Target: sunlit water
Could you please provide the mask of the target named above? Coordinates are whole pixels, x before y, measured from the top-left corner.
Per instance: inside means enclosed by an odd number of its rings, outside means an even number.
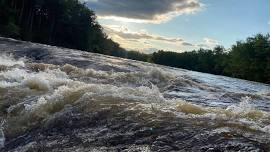
[[[2,122],[0,126],[0,151],[270,151],[270,85],[219,76],[160,66],[152,64],[95,54],[43,45],[0,38],[0,118]]]

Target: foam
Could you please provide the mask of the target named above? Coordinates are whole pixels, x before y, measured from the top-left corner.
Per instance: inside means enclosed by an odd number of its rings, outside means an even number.
[[[188,119],[206,119],[217,120],[226,124],[235,124],[232,126],[245,126],[248,128],[258,130],[269,133],[269,129],[270,117],[269,113],[257,109],[252,106],[250,98],[243,98],[239,104],[232,105],[225,108],[217,108],[206,107],[198,105],[182,100],[176,99],[170,100],[163,97],[162,93],[160,93],[159,88],[154,85],[150,86],[152,87],[142,86],[138,87],[116,86],[109,84],[88,84],[83,82],[75,81],[70,81],[54,90],[52,94],[45,95],[40,97],[36,102],[32,102],[31,104],[25,105],[27,111],[37,113],[46,117],[51,114],[62,110],[66,105],[73,104],[77,102],[89,102],[102,99],[103,100],[119,101],[123,101],[135,103],[135,102],[142,103],[145,107],[154,104],[158,104],[157,108],[161,110],[165,110],[175,114],[183,118]]]
[[[129,102],[133,102],[150,103],[165,102],[165,100],[161,94],[158,90],[158,88],[154,86],[151,88],[143,86],[139,87],[119,87],[111,85],[97,84],[87,84],[79,82],[73,81],[56,89],[51,95],[46,95],[39,98],[36,103],[31,103],[30,105],[26,105],[26,110],[35,111],[39,112],[44,111],[45,113],[58,111],[64,108],[64,106],[68,104],[72,104],[78,101],[84,101],[82,102],[93,100],[100,98],[117,101],[118,100],[123,100]]]
[[[151,68],[145,69],[146,71],[125,72],[102,71],[98,70],[90,69],[81,69],[71,65],[67,64],[60,68],[63,72],[65,72],[71,77],[79,78],[79,79],[84,77],[91,78],[95,78],[99,80],[102,79],[108,82],[109,83],[113,82],[114,83],[122,86],[126,84],[130,84],[138,86],[143,86],[147,85],[147,86],[151,87],[151,84],[155,84],[159,87],[163,87],[167,85],[168,83],[176,78],[175,76],[167,72],[166,72],[159,68],[155,67],[156,68]]]
[[[0,81],[0,88],[5,88],[14,87],[20,85],[20,83],[15,82],[11,83],[13,82]]]
[[[0,72],[0,87],[4,88],[9,87],[21,86],[26,87],[30,89],[41,91],[47,91],[51,89],[55,86],[58,86],[64,84],[69,81],[71,81],[66,74],[58,69],[48,70],[37,72],[28,71],[27,69],[14,68],[4,72]]]
[[[82,69],[68,64],[61,66],[39,63],[31,63],[25,64],[23,61],[15,60],[8,56],[4,57],[0,56],[0,66],[2,63],[2,57],[7,62],[1,66],[8,67],[0,71],[0,88],[16,87],[33,91],[40,91],[37,100],[33,100],[23,103],[24,111],[18,115],[18,119],[25,119],[25,115],[36,116],[47,119],[52,115],[63,110],[65,106],[70,105],[84,103],[90,103],[95,101],[101,104],[105,101],[118,102],[135,103],[126,109],[131,110],[135,108],[139,110],[150,112],[157,115],[161,111],[186,119],[194,120],[201,119],[206,121],[210,120],[217,123],[221,122],[224,127],[240,127],[244,126],[251,129],[260,131],[270,133],[270,113],[254,108],[251,98],[243,98],[241,102],[237,104],[231,105],[226,108],[215,107],[215,108],[203,106],[179,99],[165,99],[161,91],[166,91],[166,86],[194,87],[206,90],[215,91],[215,89],[205,84],[202,84],[183,77],[179,77],[162,69],[157,67],[145,68],[141,71],[127,72],[121,72],[105,71],[90,69]],[[39,119],[28,121],[38,121]],[[139,105],[137,108],[133,106]],[[89,81],[90,78],[94,81]],[[102,83],[98,80],[103,80]],[[84,82],[83,78],[86,78]],[[1,145],[1,137],[0,142]]]
[[[24,66],[25,66],[24,61],[23,59],[16,60],[11,56],[13,55],[0,55],[0,66],[5,66],[10,67],[15,65]]]
[[[270,128],[269,130],[270,120],[270,114],[267,112],[254,108],[251,103],[250,104],[251,100],[249,97],[242,98],[242,102],[238,104],[233,105],[229,106],[225,109],[217,107],[214,108],[201,106],[184,101],[178,100],[174,101],[177,103],[171,109],[181,113],[176,115],[180,116],[179,117],[191,119],[211,119],[212,121],[216,121],[216,123],[221,122],[226,125],[231,126],[240,127],[240,126],[251,129],[262,131],[270,134]]]
[[[33,77],[31,78],[29,78],[24,81],[23,80],[23,85],[28,87],[30,89],[41,91],[48,91],[50,88],[49,81],[43,78]]]

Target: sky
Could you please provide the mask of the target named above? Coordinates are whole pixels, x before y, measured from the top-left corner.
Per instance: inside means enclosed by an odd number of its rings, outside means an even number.
[[[248,37],[260,33],[270,33],[270,0],[83,0],[90,9],[95,11],[98,18],[98,22],[103,26],[105,33],[122,47],[131,50],[140,51],[146,53],[151,53],[158,50],[173,51],[178,52],[189,51],[201,48],[210,49],[217,45],[221,45],[228,49],[237,41],[244,40]]]

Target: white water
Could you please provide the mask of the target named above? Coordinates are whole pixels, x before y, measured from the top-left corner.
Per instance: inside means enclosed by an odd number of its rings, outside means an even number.
[[[103,110],[113,109],[117,106],[125,108],[112,114],[115,114],[127,112],[131,115],[126,118],[138,116],[147,123],[154,121],[160,117],[173,116],[174,119],[178,119],[185,120],[192,123],[198,123],[210,130],[213,128],[212,133],[216,133],[227,128],[225,132],[237,132],[243,136],[254,135],[254,140],[269,142],[263,139],[270,137],[270,108],[269,85],[259,83],[219,76],[160,66],[134,61],[127,60],[116,58],[47,46],[28,43],[30,44],[18,44],[19,46],[2,45],[0,49],[7,50],[6,54],[11,53],[15,53],[12,55],[0,55],[0,106],[3,119],[7,119],[7,128],[0,129],[0,147],[4,145],[5,139],[4,133],[10,135],[22,134],[27,130],[53,119],[68,107],[82,106],[86,109],[91,109],[91,112],[96,113]],[[44,51],[39,54],[45,56],[43,60],[36,61],[27,54],[34,51],[21,53],[19,45],[25,45],[28,47],[39,47],[46,50],[53,50],[50,52]],[[258,137],[255,135],[263,133],[266,137]]]
[[[251,97],[239,97],[242,102],[231,104],[224,108],[220,107],[209,107],[206,105],[200,105],[193,102],[184,101],[183,99],[175,97],[172,99],[168,98],[164,98],[164,93],[160,92],[160,89],[167,91],[166,87],[179,84],[180,86],[189,88],[196,87],[207,90],[210,90],[213,95],[213,90],[210,86],[182,78],[167,72],[157,67],[151,68],[145,72],[129,72],[129,73],[105,71],[97,71],[93,69],[87,69],[85,70],[68,65],[62,66],[56,66],[53,68],[48,68],[43,71],[36,72],[31,70],[31,64],[27,65],[28,68],[24,67],[25,63],[18,61],[13,58],[4,57],[9,64],[10,69],[0,72],[0,80],[1,88],[5,89],[13,87],[31,91],[38,91],[43,92],[36,101],[33,101],[24,103],[25,111],[34,111],[40,115],[46,115],[48,108],[63,109],[66,104],[72,104],[79,101],[96,100],[100,98],[111,100],[122,100],[132,102],[139,102],[143,104],[149,104],[156,105],[161,110],[170,109],[170,112],[174,113],[182,117],[195,118],[200,118],[221,119],[224,121],[246,125],[251,128],[260,130],[269,133],[269,125],[270,119],[268,112],[257,109],[251,104],[252,100]],[[83,77],[91,79],[86,82],[79,80]],[[17,66],[12,68],[17,62],[21,63],[19,67]],[[43,66],[43,64],[39,64],[39,66]],[[11,109],[14,108],[15,104]]]

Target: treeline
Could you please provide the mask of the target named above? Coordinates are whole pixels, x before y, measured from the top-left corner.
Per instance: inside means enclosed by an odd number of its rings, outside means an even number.
[[[225,74],[223,70],[226,66],[226,59],[228,55],[223,47],[219,46],[212,50],[204,49],[200,49],[197,51],[178,53],[176,52],[160,51],[153,53],[152,57],[152,61],[155,63],[174,67],[183,68],[185,69],[197,71],[209,73],[221,75]]]
[[[95,13],[78,0],[0,0],[0,36],[10,37],[23,40],[47,44],[82,50],[85,51],[98,53],[137,60],[151,62],[159,64],[203,72],[234,77],[267,83],[270,83],[270,38],[269,34],[265,35],[259,34],[253,37],[246,38],[246,41],[240,41],[227,50],[220,46],[213,49],[200,49],[196,51],[180,53],[164,51],[159,51],[150,55],[137,52],[138,51],[127,51],[119,46],[119,45],[107,37],[99,23],[97,22]]]
[[[145,61],[149,58],[147,55],[132,51],[127,51],[107,37],[99,23],[97,22],[95,13],[78,0],[0,0],[0,36],[10,37],[23,40],[59,46],[104,54]]]
[[[208,49],[200,49],[197,51],[187,52],[181,53],[160,51],[153,53],[152,57],[152,61],[155,63],[170,66],[208,73],[222,75],[255,81],[267,83],[270,83],[270,36],[268,33],[267,35],[257,34],[256,36],[247,38],[245,41],[239,41],[228,50],[224,49],[222,46],[218,46],[212,50]]]

